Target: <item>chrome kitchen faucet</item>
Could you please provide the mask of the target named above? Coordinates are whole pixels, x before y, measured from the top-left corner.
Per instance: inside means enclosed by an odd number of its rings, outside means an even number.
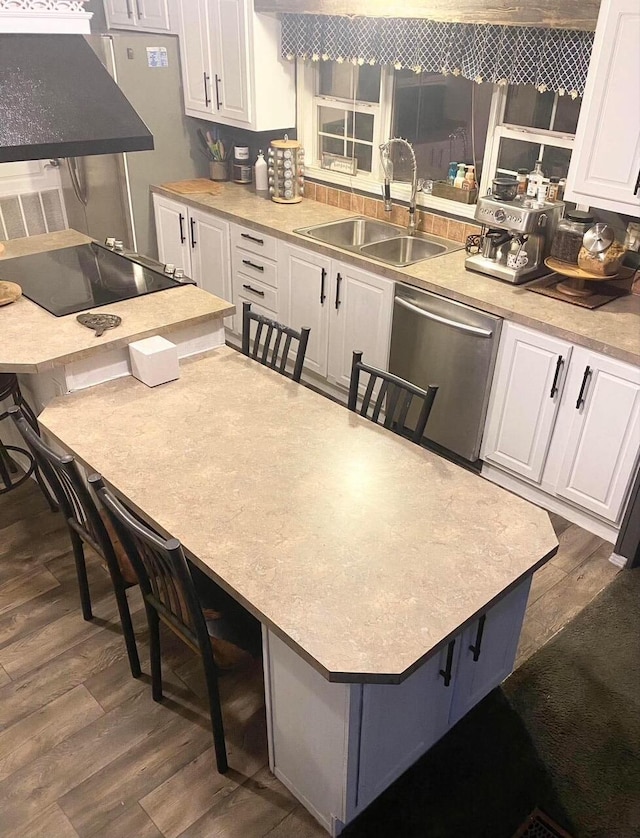
[[[384,175],[384,208],[386,212],[391,212],[392,208],[390,185],[393,178],[393,168],[390,153],[392,144],[401,144],[407,148],[411,156],[412,167],[411,194],[409,208],[409,220],[407,226],[407,235],[414,236],[416,229],[415,213],[417,190],[421,189],[424,181],[417,178],[417,166],[415,154],[411,143],[402,138],[391,138],[379,146]]]

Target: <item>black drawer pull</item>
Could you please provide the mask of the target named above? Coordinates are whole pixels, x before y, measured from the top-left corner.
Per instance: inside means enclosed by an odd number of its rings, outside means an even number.
[[[242,287],[247,290],[253,293],[262,297],[266,296],[265,295],[265,292],[254,288],[250,285],[248,284],[243,284]]]
[[[264,266],[258,265],[246,259],[243,259],[241,263],[261,272],[264,272]]]
[[[179,222],[180,240],[181,244],[185,242],[186,238],[184,231],[184,221],[185,219],[182,213],[179,213]]]
[[[475,643],[469,646],[469,651],[473,652],[473,662],[478,662],[480,655],[484,628],[486,619],[486,615],[482,615],[478,621]]]
[[[194,249],[197,243],[195,237],[195,219],[191,218],[193,219],[190,219],[190,225],[191,247]]]
[[[325,268],[321,268],[321,279],[320,302],[322,306],[326,298],[325,290],[326,270]]]
[[[450,684],[452,676],[452,669],[455,641],[455,639],[449,642],[447,652],[446,665],[444,670],[440,669],[439,674],[444,678],[444,686],[448,687]]]
[[[591,374],[591,368],[588,366],[586,366],[584,373],[580,390],[576,404],[576,409],[580,409],[580,407],[584,404],[585,400],[584,396],[589,378]]]
[[[335,309],[338,310],[341,303],[340,298],[340,287],[342,280],[341,274],[338,271],[336,281],[336,292],[335,305]]]
[[[240,233],[241,237],[251,241],[260,245],[264,245],[264,240],[253,236],[249,234],[245,233]]]
[[[559,355],[557,360],[555,372],[550,393],[550,397],[552,400],[558,391],[558,387],[557,386],[560,374],[561,369],[564,362],[563,360],[563,356]]]

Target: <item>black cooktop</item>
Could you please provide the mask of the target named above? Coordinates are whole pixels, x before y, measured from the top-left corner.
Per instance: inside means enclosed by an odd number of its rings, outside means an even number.
[[[107,305],[116,302],[180,286],[180,282],[161,272],[96,243],[92,242],[87,244],[9,259],[0,263],[0,279],[17,283],[22,289],[23,295],[57,317]]]

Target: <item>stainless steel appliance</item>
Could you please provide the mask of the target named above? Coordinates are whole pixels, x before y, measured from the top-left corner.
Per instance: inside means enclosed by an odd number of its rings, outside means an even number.
[[[553,236],[564,206],[563,202],[539,202],[528,199],[503,202],[487,195],[478,199],[474,217],[488,229],[483,233],[481,251],[466,258],[465,263],[466,269],[486,274],[514,284],[520,284],[548,272],[543,261],[548,254]]]
[[[0,266],[0,277],[17,283],[26,297],[55,316],[61,316],[107,305],[119,301],[177,287],[183,284],[164,272],[163,266],[148,259],[137,259],[134,254],[118,253],[95,242],[86,244],[19,257],[3,261]]]
[[[207,176],[207,161],[201,152],[196,132],[199,122],[184,115],[177,36],[137,33],[122,34],[86,36],[89,42],[128,99],[152,132],[155,146],[153,151],[69,158],[60,167],[68,225],[102,242],[109,235],[125,242],[126,247],[139,253],[158,256],[149,184]]]
[[[427,439],[471,462],[478,459],[482,433],[502,322],[499,318],[451,300],[407,286],[397,284],[394,306],[389,368],[391,372],[423,388],[433,383],[439,387],[426,430]],[[413,427],[417,417],[410,412],[407,421],[408,427]]]

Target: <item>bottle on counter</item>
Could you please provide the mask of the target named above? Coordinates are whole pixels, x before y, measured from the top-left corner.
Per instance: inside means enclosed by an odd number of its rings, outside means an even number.
[[[459,163],[453,186],[457,188],[461,188],[465,178],[465,170],[466,168],[464,163]]]
[[[558,194],[560,185],[560,178],[556,177],[550,177],[547,201],[554,202],[559,200]]]
[[[254,178],[256,191],[268,191],[268,167],[262,150],[259,150],[257,159],[254,168]]]
[[[537,198],[538,187],[544,179],[544,173],[542,169],[542,161],[538,160],[535,165],[533,170],[529,173],[528,180],[527,191],[526,193],[528,197]]]
[[[477,185],[475,173],[475,169],[474,165],[469,165],[467,168],[462,186],[463,189],[469,191],[477,188]]]
[[[448,170],[447,181],[450,185],[454,185],[455,180],[457,172],[458,164],[457,162],[450,162]]]
[[[529,173],[526,168],[521,168],[517,170],[517,178],[516,178],[518,186],[517,189],[517,196],[525,196],[527,193],[528,177]]]
[[[550,183],[549,179],[543,178],[538,185],[536,196],[536,200],[541,203],[545,203],[548,199]]]

